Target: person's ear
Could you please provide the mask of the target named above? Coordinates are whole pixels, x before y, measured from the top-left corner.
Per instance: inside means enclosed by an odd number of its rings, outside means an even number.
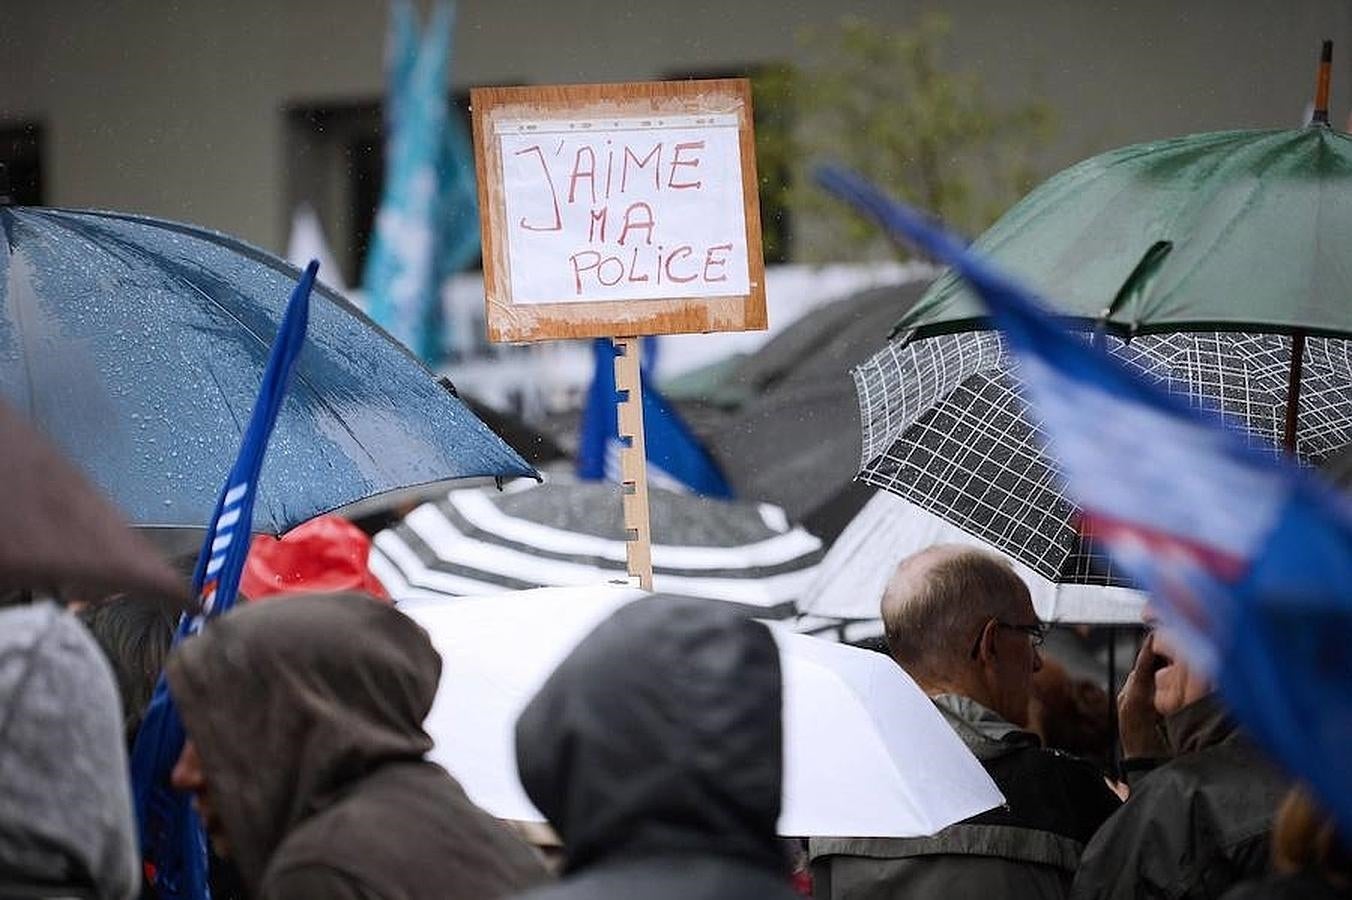
[[[997,640],[999,629],[998,623],[994,618],[987,621],[981,632],[978,643],[978,659],[983,662],[994,659],[997,655]]]

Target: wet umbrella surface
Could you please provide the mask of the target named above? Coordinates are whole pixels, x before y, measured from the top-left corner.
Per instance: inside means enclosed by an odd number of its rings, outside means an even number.
[[[298,272],[280,260],[231,238],[193,227],[128,215],[0,206],[0,394],[18,407],[116,501],[135,525],[203,526],[248,418],[272,340]],[[432,378],[419,362],[336,293],[317,285],[312,296],[309,333],[267,453],[255,514],[255,530],[277,533],[327,510],[397,487],[468,476],[534,474],[530,466]]]
[[[1352,136],[1318,125],[1295,130],[1213,132],[1130,146],[1097,156],[1064,170],[1031,193],[978,239],[972,247],[1056,305],[1056,311],[1127,333],[1224,330],[1352,335],[1352,268],[1346,264],[1346,239],[1352,228]],[[966,286],[949,273],[902,320],[899,327],[925,335],[972,329],[985,317],[982,307]]]
[[[187,585],[151,546],[126,525],[111,504],[45,439],[4,403],[0,401],[0,469],[6,474],[6,501],[0,508],[0,592],[15,590],[58,590],[75,599],[88,600],[112,591],[137,591],[183,602],[187,597]]]

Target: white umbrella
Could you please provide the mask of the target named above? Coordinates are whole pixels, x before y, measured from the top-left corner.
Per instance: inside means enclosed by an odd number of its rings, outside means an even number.
[[[922,836],[1003,803],[999,790],[934,707],[898,666],[879,654],[771,628],[780,649],[784,686],[785,764],[783,809],[779,824],[780,834],[823,836]],[[620,606],[645,595],[636,589],[607,585],[540,589],[417,607],[406,611],[428,631],[443,660],[441,688],[425,725],[437,744],[430,756],[458,778],[474,801],[499,818],[544,821],[521,788],[515,764],[514,726],[519,714],[560,661],[601,621]]]

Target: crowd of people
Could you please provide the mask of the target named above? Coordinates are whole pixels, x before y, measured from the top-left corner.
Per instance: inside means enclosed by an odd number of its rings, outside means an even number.
[[[211,838],[213,896],[220,898],[725,898],[1104,898],[1255,898],[1352,896],[1352,851],[1313,798],[1270,763],[1229,716],[1212,686],[1183,660],[1164,632],[1149,632],[1116,701],[1120,759],[1048,747],[1048,691],[1040,688],[1046,627],[1036,616],[1027,587],[1003,560],[971,548],[941,544],[904,560],[879,598],[889,655],[925,693],[1000,789],[1006,803],[931,835],[905,838],[778,836],[783,769],[782,678],[770,628],[725,604],[659,595],[631,602],[597,627],[555,670],[516,723],[516,754],[522,787],[553,830],[498,821],[474,805],[454,777],[426,758],[432,744],[423,726],[438,687],[441,661],[423,630],[384,599],[360,592],[291,594],[241,606],[172,648],[173,617],[160,601],[119,595],[71,612],[48,600],[0,610],[0,897],[156,897],[155,872],[139,856],[126,754],[163,670],[188,737],[171,777],[173,788],[190,794]]]

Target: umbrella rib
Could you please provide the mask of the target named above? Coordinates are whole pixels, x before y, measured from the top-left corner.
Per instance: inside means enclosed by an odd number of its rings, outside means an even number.
[[[115,244],[122,251],[138,257],[199,296],[232,320],[240,330],[256,341],[266,354],[270,351],[272,343],[250,327],[229,307],[178,270],[180,266],[168,267],[163,264],[165,260],[159,258],[144,247],[111,232],[100,233],[101,242],[96,245],[107,252],[111,252],[111,245]],[[47,221],[88,241],[92,239],[61,216],[47,216]],[[295,376],[304,380],[298,371]]]
[[[238,238],[202,227],[149,216],[106,211],[81,209],[46,208],[40,211],[127,223],[183,235],[236,254],[293,281],[299,278],[300,270],[263,250]],[[317,280],[311,294],[322,296],[343,313],[386,337],[391,346],[410,360],[422,366],[416,354],[391,335],[388,331],[340,293]],[[73,231],[69,224],[56,218],[48,217],[63,227]]]
[[[28,412],[30,421],[38,422],[38,414],[36,388],[28,350],[28,330],[23,311],[23,304],[15,301],[14,308],[14,322],[19,335],[19,344],[23,349],[20,354],[22,360],[24,373]]]
[[[35,387],[27,350],[28,342],[28,330],[22,316],[23,304],[16,300],[13,305],[15,312],[14,318],[16,330],[19,332],[18,341],[22,350],[20,354],[23,362],[29,421],[37,422],[37,404]],[[0,216],[0,230],[3,230],[6,244],[10,257],[6,272],[7,277],[12,279],[14,274],[14,238],[11,231],[13,224],[9,215]]]
[[[186,288],[194,292],[234,322],[240,330],[256,341],[266,354],[270,351],[272,344],[246,323],[228,306],[187,277],[175,269],[161,268],[164,272]],[[299,360],[292,374],[293,382],[304,387],[316,401],[351,438],[353,446],[359,449],[373,465],[379,466],[380,462],[372,452],[362,444],[350,427],[337,412],[332,403],[307,379]],[[112,235],[110,237],[126,250],[154,262],[154,258],[140,246]],[[232,409],[231,414],[235,419],[237,429],[242,436],[242,428]],[[66,222],[57,221],[61,226],[74,231]],[[224,398],[225,394],[218,381],[216,384]]]
[[[238,436],[243,437],[243,427],[239,419],[229,401],[229,397],[220,382],[212,368],[208,367],[207,372],[220,395],[222,404],[230,415],[231,419],[235,425]]]
[[[291,376],[294,384],[302,386],[342,429],[351,439],[353,446],[361,451],[373,465],[379,466],[380,462],[372,452],[364,445],[328,399],[307,378],[298,359]],[[172,277],[200,295],[237,323],[238,327],[257,341],[266,353],[271,350],[271,342],[265,339],[245,323],[234,311],[190,280],[175,272],[171,272]]]

